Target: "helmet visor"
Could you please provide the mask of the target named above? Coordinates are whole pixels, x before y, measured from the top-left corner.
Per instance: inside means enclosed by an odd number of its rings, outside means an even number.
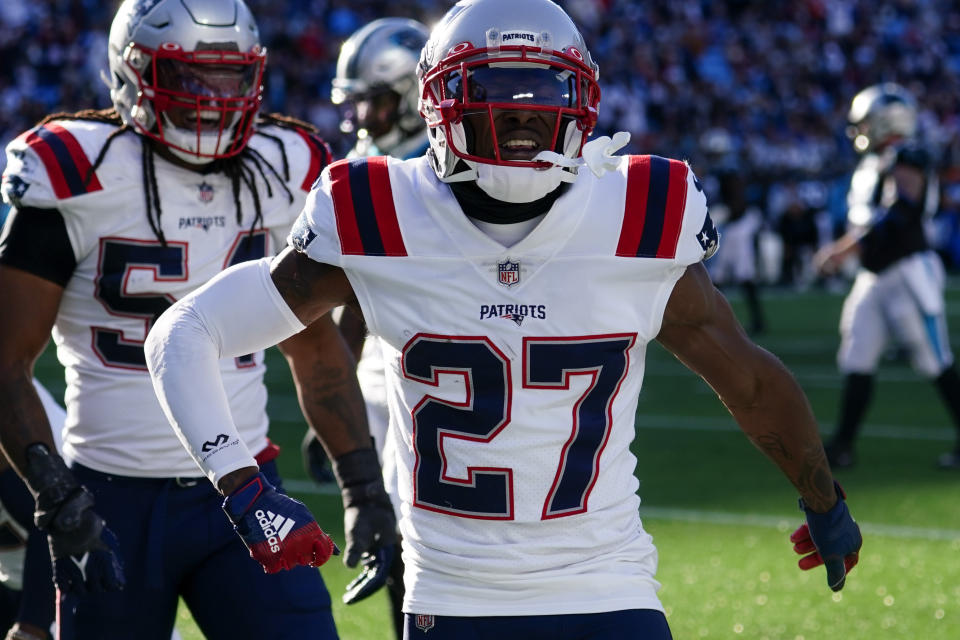
[[[473,103],[522,104],[575,109],[585,104],[585,93],[577,90],[577,74],[568,70],[547,67],[511,66],[502,63],[496,66],[468,66],[465,75],[459,68],[451,71],[443,78],[444,98],[460,99],[464,104]]]
[[[258,88],[259,64],[233,64],[221,62],[188,62],[176,59],[159,58],[156,65],[157,87],[176,95],[205,98],[244,98],[254,96]]]

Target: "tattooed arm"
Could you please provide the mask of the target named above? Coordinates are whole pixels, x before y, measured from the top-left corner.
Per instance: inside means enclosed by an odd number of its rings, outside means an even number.
[[[355,360],[330,315],[326,314],[300,333],[278,345],[290,365],[302,410],[313,431],[319,435],[331,459],[357,449],[370,447],[369,433],[366,427],[366,413],[361,392],[355,373]]]
[[[826,512],[837,502],[832,475],[827,462],[811,408],[803,392],[792,375],[779,359],[755,344],[746,336],[726,300],[714,286],[701,263],[689,267],[674,289],[666,309],[658,341],[689,368],[698,374],[712,387],[749,439],[776,464],[796,488],[805,502],[813,511]]]
[[[362,600],[385,583],[393,552],[396,524],[393,508],[384,487],[380,464],[369,434],[365,407],[357,378],[354,356],[328,312],[334,306],[345,304],[355,308],[358,302],[342,269],[317,262],[288,248],[272,265],[271,278],[285,301],[307,329],[279,344],[291,367],[304,414],[331,459],[343,501],[345,539],[344,563],[349,567],[356,566],[364,558],[364,572],[348,586],[348,604]]]

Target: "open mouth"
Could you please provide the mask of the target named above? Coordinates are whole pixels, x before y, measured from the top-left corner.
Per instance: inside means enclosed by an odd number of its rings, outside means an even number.
[[[536,138],[524,135],[510,138],[500,143],[499,150],[501,158],[508,160],[532,160],[544,147]]]
[[[209,110],[201,110],[198,115],[196,111],[191,114],[194,118],[195,117],[201,131],[216,131],[220,129],[223,123],[223,114],[217,111]]]

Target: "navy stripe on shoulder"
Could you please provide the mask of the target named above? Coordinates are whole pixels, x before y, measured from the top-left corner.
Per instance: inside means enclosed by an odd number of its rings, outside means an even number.
[[[364,251],[368,255],[384,255],[385,251],[375,211],[371,189],[368,164],[366,158],[358,158],[349,161],[349,182],[357,225]]]

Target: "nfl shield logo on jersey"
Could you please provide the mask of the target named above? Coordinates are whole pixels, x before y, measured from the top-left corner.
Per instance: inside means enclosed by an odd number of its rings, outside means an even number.
[[[520,277],[520,264],[507,259],[503,262],[498,263],[498,282],[503,285],[509,287],[519,283]]]
[[[426,633],[435,626],[435,622],[434,615],[426,614],[416,614],[415,619],[415,624],[417,628]]]
[[[199,194],[198,195],[200,201],[206,204],[211,202],[214,196],[214,187],[206,182],[204,182],[198,185]]]

